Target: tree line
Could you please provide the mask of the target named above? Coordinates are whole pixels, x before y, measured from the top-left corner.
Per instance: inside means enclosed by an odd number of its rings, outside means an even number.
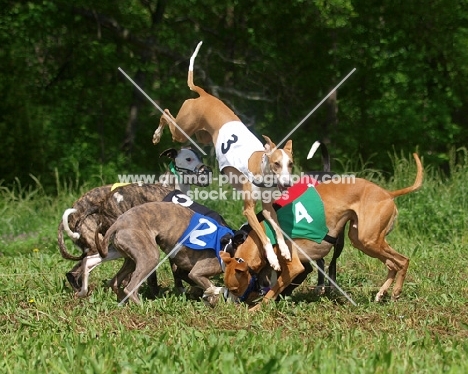
[[[406,1],[330,0],[292,0],[286,3],[274,0],[189,0],[67,1],[63,0],[21,1],[8,0],[1,10],[0,21],[0,147],[4,155],[0,164],[0,178],[7,186],[17,179],[25,184],[33,182],[30,175],[38,177],[46,188],[55,186],[55,178],[111,181],[124,172],[155,173],[162,168],[159,152],[174,145],[168,131],[159,146],[152,146],[151,138],[161,115],[119,71],[119,66],[162,107],[167,108],[175,115],[184,100],[193,96],[186,85],[188,61],[197,43],[204,42],[195,64],[195,82],[226,102],[256,135],[266,134],[277,143],[310,112],[351,69],[357,69],[291,136],[298,166],[309,169],[305,155],[317,138],[327,143],[333,157],[339,159],[362,159],[375,169],[392,171],[390,153],[406,154],[418,150],[428,164],[443,168],[449,160],[449,154],[467,143],[468,8],[465,0]]]

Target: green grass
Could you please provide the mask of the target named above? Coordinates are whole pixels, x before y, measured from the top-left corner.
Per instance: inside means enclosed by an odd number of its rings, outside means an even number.
[[[222,303],[213,308],[171,293],[172,279],[166,262],[159,273],[160,283],[168,289],[165,295],[155,300],[145,300],[141,306],[134,305],[118,306],[115,297],[103,284],[120,266],[119,262],[104,264],[91,275],[92,293],[87,299],[76,299],[64,281],[64,274],[73,264],[60,258],[56,244],[56,229],[62,213],[87,187],[71,188],[61,187],[55,196],[46,195],[39,187],[29,190],[0,188],[0,253],[0,333],[4,343],[0,360],[0,373],[67,373],[74,372],[97,373],[209,373],[213,372],[234,373],[463,373],[468,371],[467,254],[467,193],[468,167],[464,162],[454,165],[449,179],[428,168],[422,191],[396,199],[400,214],[398,222],[388,240],[395,249],[410,257],[411,261],[401,301],[376,304],[373,299],[386,274],[383,264],[357,251],[347,243],[338,265],[338,283],[358,304],[355,308],[342,297],[318,298],[310,291],[317,281],[315,272],[289,299],[265,305],[258,313],[249,313],[244,306]],[[395,177],[385,181],[377,173],[370,171],[378,183],[393,190],[413,183],[415,172],[412,158],[395,157]],[[236,225],[244,221],[239,204],[209,202],[210,206],[223,213],[231,224]]]

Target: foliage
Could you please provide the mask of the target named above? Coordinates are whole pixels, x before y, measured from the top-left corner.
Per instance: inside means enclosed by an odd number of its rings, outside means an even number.
[[[293,0],[286,6],[276,1],[129,0],[122,2],[80,0],[72,2],[61,0],[10,1],[2,8],[0,18],[0,68],[5,73],[0,78],[0,147],[4,154],[0,168],[0,175],[10,187],[18,177],[22,184],[32,184],[29,173],[40,177],[45,189],[49,192],[55,185],[55,168],[66,179],[73,178],[80,169],[80,179],[89,183],[97,174],[109,181],[115,180],[117,172],[152,173],[160,170],[156,155],[173,144],[168,133],[156,148],[150,142],[160,114],[118,71],[119,66],[163,107],[176,113],[183,100],[191,96],[186,84],[188,58],[197,42],[203,39],[204,45],[196,61],[196,82],[224,100],[257,135],[267,134],[278,143],[353,68],[357,69],[338,91],[336,98],[328,100],[291,136],[298,160],[304,160],[310,145],[318,138],[330,143],[334,155],[341,159],[357,155],[371,162],[373,168],[391,171],[386,153],[393,149],[407,153],[417,148],[434,167],[447,166],[450,148],[462,146],[467,143],[467,61],[466,0],[439,0],[423,5],[419,2],[385,1],[372,4],[362,0]]]

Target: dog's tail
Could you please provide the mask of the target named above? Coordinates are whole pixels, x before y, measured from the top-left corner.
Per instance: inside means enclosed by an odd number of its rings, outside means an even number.
[[[423,176],[423,169],[422,164],[418,155],[419,154],[413,153],[413,156],[416,162],[417,168],[417,173],[415,181],[413,185],[399,190],[389,192],[392,197],[396,197],[410,193],[417,190],[422,186]]]
[[[65,244],[64,239],[63,233],[64,229],[64,225],[63,221],[60,221],[60,223],[58,227],[58,233],[57,237],[59,249],[60,249],[61,256],[65,259],[75,261],[80,261],[84,258],[86,254],[84,253],[83,252],[81,256],[75,256],[69,253]]]
[[[196,92],[200,95],[204,94],[207,92],[205,90],[200,87],[195,85],[193,81],[194,61],[203,42],[201,41],[200,41],[197,46],[193,54],[190,59],[190,63],[188,73],[188,78],[187,82],[190,89],[191,90]]]
[[[108,253],[108,244],[112,229],[109,229],[103,237],[102,242],[99,237],[99,235],[101,230],[101,223],[96,230],[95,233],[95,240],[96,248],[100,256],[103,258],[107,257]]]
[[[62,219],[63,227],[68,236],[73,240],[76,240],[80,238],[80,234],[78,232],[74,232],[70,229],[69,225],[68,220],[69,215],[74,213],[78,210],[72,208],[65,210],[65,211],[62,217]]]
[[[330,167],[330,158],[328,150],[326,144],[320,141],[315,141],[312,146],[307,156],[307,159],[311,159],[314,155],[319,147],[321,146],[321,152],[323,168],[322,172],[330,172],[331,168]]]
[[[70,229],[68,219],[69,215],[74,213],[78,210],[72,208],[65,210],[62,219],[58,227],[58,233],[57,237],[59,249],[61,254],[64,259],[75,261],[80,261],[87,255],[83,252],[80,256],[76,256],[69,253],[65,244],[64,239],[63,232],[65,231],[70,238],[74,241],[79,240],[80,236],[79,232],[75,232]]]

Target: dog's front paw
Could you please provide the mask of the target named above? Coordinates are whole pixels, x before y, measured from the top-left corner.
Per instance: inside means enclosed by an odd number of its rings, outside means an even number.
[[[386,294],[386,292],[379,291],[376,295],[375,298],[375,302],[381,302],[385,296]]]
[[[291,254],[289,249],[287,245],[284,240],[280,240],[282,241],[278,241],[278,243],[281,255],[286,259],[286,260],[291,261]]]
[[[278,259],[275,253],[271,244],[267,244],[264,248],[266,255],[268,261],[271,267],[276,271],[280,271],[281,269]]]
[[[315,295],[320,296],[324,296],[326,293],[326,289],[324,285],[318,285],[314,288],[313,292]]]
[[[84,289],[82,288],[81,290],[75,293],[75,295],[79,298],[86,298],[88,296],[88,292],[90,292],[86,289]]]
[[[159,143],[161,138],[162,132],[160,128],[159,128],[157,129],[156,129],[153,135],[153,137],[152,141],[154,145],[158,144]]]
[[[207,306],[214,307],[217,303],[221,295],[222,298],[224,293],[225,289],[226,288],[222,287],[210,286],[210,287],[206,289],[204,293],[203,292],[202,300]]]

